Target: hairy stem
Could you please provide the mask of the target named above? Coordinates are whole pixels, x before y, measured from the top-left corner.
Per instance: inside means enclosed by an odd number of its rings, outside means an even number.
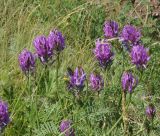
[[[60,64],[59,55],[60,55],[58,51],[57,57],[57,61],[56,74],[56,93],[58,98],[58,92],[59,80],[58,81],[59,74],[59,70]]]
[[[28,77],[27,75],[28,81],[27,82],[29,95],[30,99],[30,111],[29,109],[30,119],[29,117],[30,126],[29,131],[30,129],[30,134],[32,134],[32,128],[31,130],[32,126],[31,128],[32,122],[31,118],[32,114],[33,113],[31,113],[33,105],[32,100],[32,94],[31,85],[31,81],[30,72],[28,72]]]
[[[127,136],[128,136],[128,115],[126,109],[126,92],[124,91],[122,91],[122,112],[124,127],[124,135]]]

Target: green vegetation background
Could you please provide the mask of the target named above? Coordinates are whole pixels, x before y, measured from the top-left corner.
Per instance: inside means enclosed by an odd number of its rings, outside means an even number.
[[[157,109],[157,113],[154,121],[155,129],[150,135],[156,136],[160,135],[160,79],[160,22],[155,18],[150,15],[151,10],[150,3],[145,0],[139,1],[142,6],[147,9],[142,15],[134,5],[129,1],[121,5],[119,0],[100,2],[81,0],[0,0],[0,97],[4,100],[8,102],[10,114],[12,120],[8,127],[4,130],[4,135],[9,136],[22,136],[26,135],[48,136],[52,135],[56,136],[61,135],[58,129],[60,121],[65,118],[73,120],[73,125],[77,136],[99,136],[114,135],[118,136],[123,134],[123,129],[121,117],[121,107],[120,103],[121,97],[121,93],[120,76],[124,70],[122,66],[123,61],[122,56],[116,49],[120,45],[114,42],[114,48],[116,55],[111,69],[106,72],[108,86],[99,97],[92,93],[86,88],[82,95],[82,104],[77,103],[72,95],[66,91],[64,80],[63,80],[67,67],[75,68],[77,66],[82,65],[87,74],[94,70],[101,71],[93,57],[92,51],[96,38],[103,37],[103,24],[105,20],[110,19],[117,21],[122,29],[125,24],[131,24],[135,25],[141,29],[143,35],[142,39],[145,46],[149,47],[151,58],[148,67],[143,73],[133,70],[134,74],[142,78],[132,97],[132,101],[128,109],[130,117],[130,129],[134,135],[146,135],[146,131],[144,128],[144,122],[145,118],[144,111],[146,106],[150,102],[154,103]],[[55,71],[56,62],[50,68],[49,82],[44,82],[43,77],[44,67],[37,61],[37,74],[36,79],[31,79],[29,88],[26,78],[21,71],[18,64],[18,56],[22,49],[27,48],[34,52],[32,42],[35,36],[42,34],[47,35],[52,28],[59,28],[65,36],[67,48],[63,52],[60,57],[61,65],[59,71],[59,88],[55,88]],[[126,53],[125,65],[126,69],[131,67],[130,59]],[[38,81],[38,87],[34,85],[34,80]],[[151,95],[152,97],[151,101],[146,98]]]

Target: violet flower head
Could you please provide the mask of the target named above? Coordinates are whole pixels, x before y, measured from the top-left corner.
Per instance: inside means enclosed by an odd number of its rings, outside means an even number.
[[[153,104],[149,104],[149,106],[147,106],[146,111],[146,116],[151,119],[153,119],[156,113],[156,109],[154,105]]]
[[[8,110],[8,105],[4,102],[0,100],[0,129],[3,129],[10,121]]]
[[[132,63],[136,65],[138,69],[139,68],[146,68],[146,65],[150,58],[148,52],[148,48],[147,50],[144,46],[140,45],[137,45],[133,47],[130,54],[132,61]]]
[[[82,90],[84,87],[84,83],[86,79],[86,74],[82,68],[83,67],[77,67],[74,72],[73,76],[71,78],[71,82],[72,86],[76,88],[78,90]]]
[[[107,66],[113,59],[114,54],[113,53],[111,50],[111,48],[110,44],[105,41],[107,40],[103,40],[97,39],[96,42],[96,46],[93,52],[94,52],[94,54],[96,58],[99,62],[100,66],[103,66],[101,67],[106,68]]]
[[[52,58],[53,54],[53,47],[48,44],[47,38],[43,35],[39,36],[38,36],[34,39],[33,43],[36,51],[36,53],[40,59],[42,63],[46,63]]]
[[[90,86],[93,91],[99,91],[103,89],[104,87],[104,81],[101,75],[95,73],[91,73],[90,78]]]
[[[68,73],[69,78],[68,87],[69,90],[75,89],[79,91],[83,90],[83,89],[85,85],[84,83],[86,79],[86,75],[84,71],[81,67],[77,67],[74,72],[70,70]]]
[[[19,59],[19,64],[22,70],[25,74],[28,74],[29,72],[33,72],[35,68],[35,58],[33,54],[29,51],[26,49],[24,49],[19,55],[18,61]]]
[[[54,49],[55,50],[59,52],[63,50],[65,47],[65,39],[62,34],[61,32],[56,29],[55,29],[51,31],[48,37],[48,41],[49,45],[53,47]]]
[[[118,34],[118,23],[114,21],[106,21],[104,24],[104,29],[103,27],[104,35],[106,38],[112,38],[117,36]]]
[[[140,30],[139,30],[133,26],[131,25],[128,25],[124,26],[124,27],[120,36],[120,40],[123,41],[129,42],[131,46],[137,43],[137,41],[138,43],[141,37],[141,35]]]
[[[67,120],[62,120],[62,122],[60,124],[60,128],[59,128],[61,133],[64,133],[65,136],[75,136],[74,131],[74,130],[75,129],[71,128],[72,124],[71,121]]]
[[[122,87],[123,91],[129,91],[127,92],[132,93],[134,88],[137,86],[138,82],[138,80],[133,76],[131,72],[124,72],[121,79]]]

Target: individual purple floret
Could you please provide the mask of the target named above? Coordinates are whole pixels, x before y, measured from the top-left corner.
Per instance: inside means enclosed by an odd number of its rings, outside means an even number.
[[[81,67],[77,67],[73,73],[69,73],[69,80],[68,87],[69,89],[73,89],[82,90],[84,87],[84,83],[86,79],[86,75],[84,71]]]
[[[104,35],[106,38],[112,38],[117,36],[118,34],[118,23],[114,21],[106,21],[104,24],[104,29],[103,27]]]
[[[146,116],[151,119],[153,119],[155,115],[156,111],[156,109],[154,105],[153,104],[149,104],[151,105],[147,106],[146,111]]]
[[[139,30],[133,26],[131,25],[128,25],[124,26],[124,27],[120,36],[120,41],[124,42],[122,41],[129,42],[130,45],[132,46],[136,44],[137,44],[137,41],[138,43],[141,37],[141,35],[140,30]]]
[[[50,46],[53,46],[54,50],[58,51],[58,52],[62,51],[65,47],[65,39],[62,34],[61,32],[56,29],[55,29],[51,31],[48,37],[48,42]]]
[[[91,73],[90,78],[90,86],[93,91],[98,91],[98,92],[104,88],[104,81],[101,75],[95,73]]]
[[[22,70],[25,74],[28,74],[29,72],[33,72],[35,68],[35,58],[33,54],[29,51],[26,49],[24,49],[19,55],[19,59],[18,57],[19,61],[19,64]]]
[[[121,79],[122,87],[123,91],[129,91],[127,92],[132,93],[134,88],[137,86],[138,82],[138,80],[133,76],[131,72],[124,72]]]
[[[113,59],[114,54],[113,53],[111,50],[111,48],[110,44],[105,41],[107,40],[103,40],[97,39],[96,42],[96,48],[94,49],[94,53],[96,58],[99,62],[100,66],[103,66],[101,67],[106,68],[107,66]]]
[[[136,65],[138,69],[139,68],[146,68],[146,65],[150,58],[148,53],[148,49],[144,48],[145,47],[141,45],[137,45],[133,47],[130,54],[132,61],[132,63]]]
[[[72,125],[71,121],[67,120],[63,120],[60,124],[60,128],[59,128],[61,133],[64,133],[65,136],[75,136],[74,131],[73,127],[72,129]]]
[[[10,121],[8,110],[8,105],[4,102],[1,100],[0,101],[0,129],[3,129]]]
[[[48,43],[47,38],[43,35],[39,36],[38,36],[34,39],[33,43],[36,50],[36,53],[40,59],[43,64],[47,63],[52,57],[53,55],[53,46],[52,46],[49,44]]]

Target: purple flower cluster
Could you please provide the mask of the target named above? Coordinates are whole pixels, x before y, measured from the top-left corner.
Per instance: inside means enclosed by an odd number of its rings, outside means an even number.
[[[137,43],[140,39],[141,38],[141,34],[140,31],[133,26],[131,25],[128,25],[124,26],[124,27],[120,36],[120,40],[123,41],[127,42],[131,45],[133,45]]]
[[[60,128],[59,128],[61,133],[64,133],[65,135],[66,136],[75,136],[74,131],[73,127],[72,129],[72,125],[71,121],[67,120],[62,120],[62,122],[60,124]]]
[[[4,102],[1,100],[0,101],[0,127],[1,129],[5,127],[10,121],[8,110],[8,105]]]
[[[38,36],[33,40],[33,44],[35,49],[35,53],[36,55],[34,55],[26,49],[25,49],[20,53],[19,58],[19,64],[21,68],[24,73],[33,72],[35,68],[35,59],[37,55],[42,63],[46,65],[46,63],[47,65],[50,61],[52,65],[53,59],[53,55],[54,57],[55,52],[59,52],[62,51],[65,47],[65,40],[61,32],[60,33],[57,29],[53,29],[55,30],[51,31],[48,37],[46,37],[43,35]]]
[[[74,72],[70,72],[68,73],[69,79],[68,88],[71,89],[82,90],[84,87],[84,83],[86,79],[86,75],[83,69],[81,68],[83,67],[77,67]]]
[[[153,104],[149,104],[151,105],[147,106],[146,111],[146,115],[149,119],[153,119],[155,115],[156,111],[156,109],[154,105]]]
[[[118,23],[114,21],[106,21],[104,25],[103,32],[104,30],[104,36],[107,38],[112,38],[118,36]]]
[[[129,91],[127,92],[132,93],[134,88],[137,86],[138,80],[133,76],[131,72],[124,72],[121,79],[122,85],[123,92],[124,91]]]
[[[147,63],[148,62],[150,58],[148,54],[148,49],[144,48],[145,47],[141,45],[137,45],[133,47],[130,54],[132,61],[133,65],[134,64],[139,68],[145,68]]]
[[[132,58],[132,63],[136,65],[138,69],[139,68],[145,68],[147,63],[149,60],[148,49],[145,49],[143,45],[141,45],[141,40],[140,42],[141,37],[141,33],[139,29],[138,30],[135,26],[129,25],[125,25],[119,37],[120,41],[121,41],[123,46],[126,50],[130,52],[131,60]],[[106,67],[107,63],[114,58],[113,57],[113,53],[111,53],[110,48],[110,46],[107,50],[107,47],[104,48],[105,45],[108,44],[106,39],[101,41],[98,39],[96,42],[96,48],[94,51],[94,53],[99,62],[101,66]],[[118,23],[117,23],[114,21],[106,21],[103,28],[104,34],[106,38],[112,38],[118,36]]]
[[[38,56],[42,62],[43,63],[48,63],[48,61],[52,59],[53,56],[55,51],[59,51],[58,52],[62,51],[65,47],[65,40],[61,32],[60,33],[57,29],[53,29],[55,30],[51,31],[48,37],[46,37],[43,35],[39,36],[35,38],[33,43],[36,50],[36,52],[38,55]]]
[[[111,46],[110,44],[105,41],[107,40],[103,40],[97,39],[96,42],[96,46],[94,50],[94,53],[96,58],[99,62],[100,66],[103,66],[101,67],[106,68],[109,63],[113,60],[113,55],[114,55],[112,51],[111,50]]]
[[[50,46],[50,45],[47,39],[44,35],[40,35],[42,36],[38,36],[34,39],[33,43],[36,51],[36,53],[40,59],[42,63],[47,63],[51,58],[53,55],[53,46]]]
[[[90,76],[90,86],[93,91],[97,91],[97,92],[103,89],[104,87],[104,81],[101,75],[95,73],[91,73]]]
[[[25,74],[28,74],[29,72],[33,72],[35,68],[35,58],[33,54],[29,51],[26,49],[24,49],[20,54],[18,60],[19,58],[19,64],[22,70]]]
[[[50,46],[54,48],[54,50],[58,51],[58,52],[62,51],[65,47],[65,39],[62,34],[61,32],[60,32],[56,29],[55,29],[51,31],[48,37],[48,42]]]

